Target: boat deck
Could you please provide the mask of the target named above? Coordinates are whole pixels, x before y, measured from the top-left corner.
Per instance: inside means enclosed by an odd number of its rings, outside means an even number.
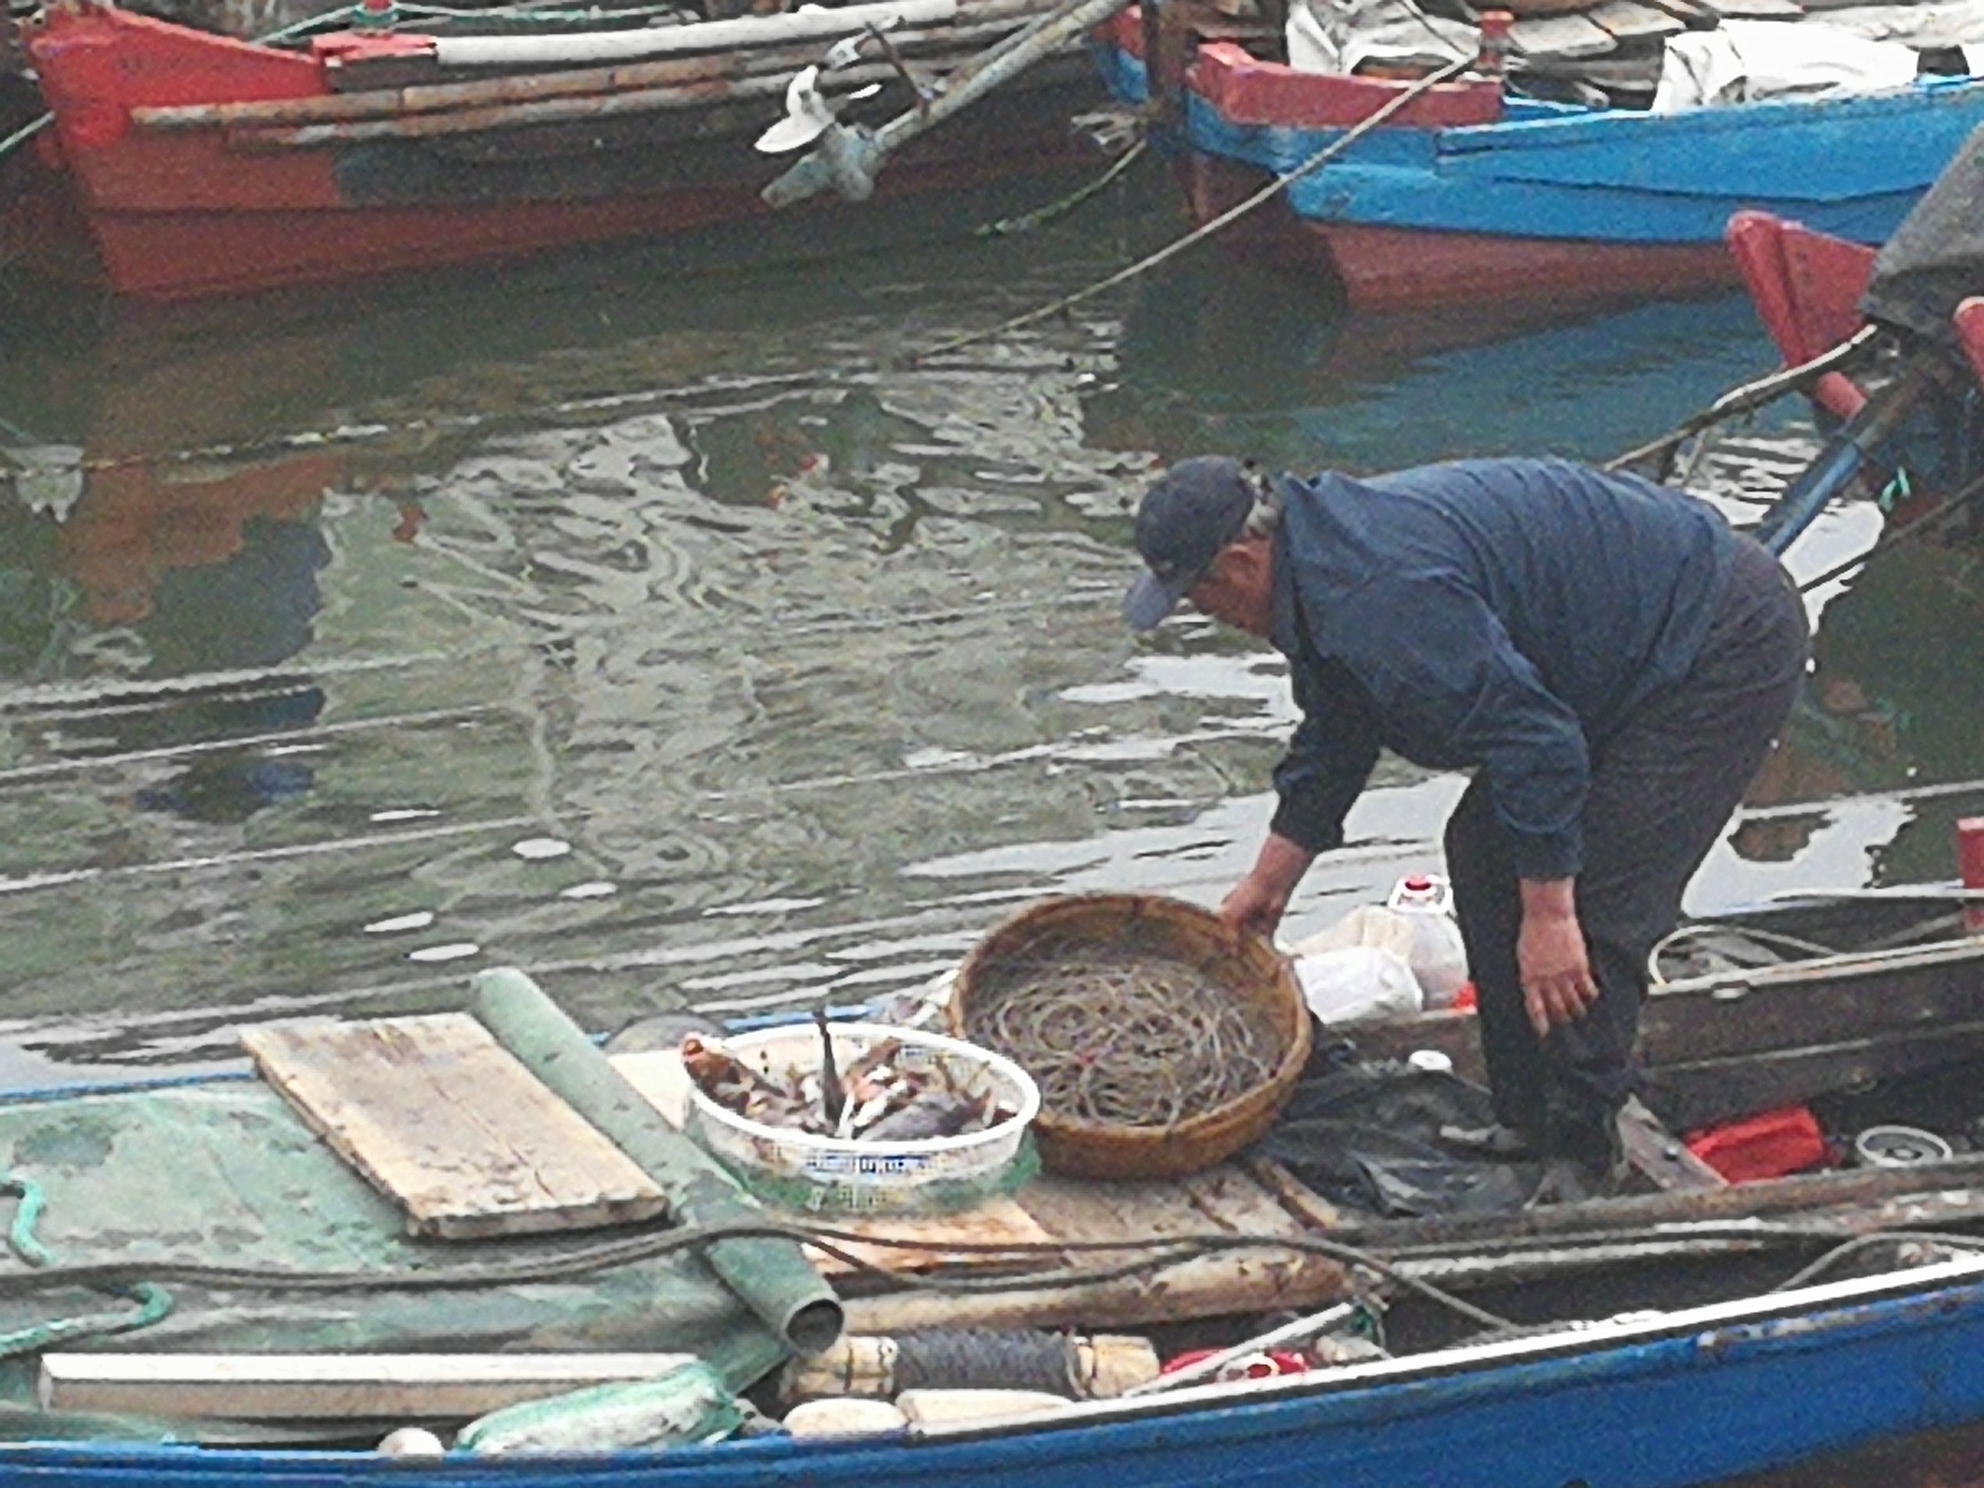
[[[1101,1183],[1043,1176],[967,1211],[931,1217],[899,1216],[828,1220],[837,1229],[890,1243],[849,1246],[857,1261],[815,1252],[822,1270],[847,1297],[849,1325],[853,1332],[889,1334],[927,1327],[1012,1326],[1136,1327],[1203,1317],[1310,1307],[1344,1296],[1347,1278],[1340,1264],[1308,1250],[1261,1247],[1203,1255],[1157,1271],[1083,1285],[985,1293],[912,1290],[875,1294],[875,1271],[943,1276],[1004,1275],[1097,1263],[1096,1254],[1056,1248],[1216,1234],[1290,1239],[1324,1234],[1339,1222],[1335,1208],[1271,1160],[1250,1156],[1182,1180]],[[613,1066],[678,1127],[687,1108],[688,1079],[677,1052],[665,1050],[612,1056]],[[791,1216],[818,1225],[822,1215]]]

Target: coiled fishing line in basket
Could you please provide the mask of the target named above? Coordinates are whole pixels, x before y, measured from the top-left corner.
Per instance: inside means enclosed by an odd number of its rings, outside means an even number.
[[[1031,1074],[1041,1090],[1043,1108],[1056,1115],[1110,1125],[1165,1127],[1220,1107],[1270,1080],[1282,1051],[1275,1029],[1262,1010],[1189,963],[1154,951],[1049,935],[997,964],[964,1014],[967,1039],[1012,1058]]]

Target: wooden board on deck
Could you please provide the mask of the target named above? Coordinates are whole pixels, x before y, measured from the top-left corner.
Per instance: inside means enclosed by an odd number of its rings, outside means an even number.
[[[1344,1269],[1323,1256],[1285,1246],[1251,1245],[1214,1248],[1158,1270],[1078,1285],[994,1293],[902,1294],[848,1300],[850,1327],[857,1332],[895,1333],[922,1327],[1128,1327],[1181,1319],[1315,1307],[1348,1294]],[[1272,1239],[1316,1234],[1316,1224],[1297,1221],[1285,1200],[1236,1163],[1184,1179],[1144,1183],[1097,1183],[1047,1177],[1030,1184],[1014,1197],[1053,1238],[1069,1242],[1131,1242],[1212,1235]],[[1131,1251],[1070,1253],[1072,1264],[1099,1267],[1130,1257]],[[1328,1212],[1318,1199],[1317,1217]]]
[[[1615,49],[1617,43],[1613,35],[1581,13],[1520,19],[1510,28],[1510,43],[1526,57],[1538,58],[1545,57],[1579,58],[1603,55]]]
[[[1716,13],[1699,0],[1648,0],[1651,4],[1682,21],[1691,28],[1711,28],[1718,22]]]
[[[242,1420],[424,1420],[474,1417],[509,1405],[597,1385],[655,1378],[694,1358],[679,1354],[399,1354],[221,1355],[158,1353],[49,1354],[42,1356],[37,1392],[43,1410],[119,1412],[162,1418],[222,1418]]]
[[[248,1030],[242,1040],[263,1075],[335,1151],[405,1211],[411,1234],[453,1239],[558,1231],[655,1218],[668,1208],[664,1194],[626,1155],[533,1077],[477,1020],[462,1012],[416,1017],[281,1025]]]
[[[1674,35],[1686,29],[1682,21],[1663,10],[1634,0],[1603,0],[1586,13],[1589,20],[1621,42]]]
[[[888,1271],[909,1274],[972,1265],[981,1258],[954,1248],[959,1245],[1031,1245],[1051,1243],[1055,1239],[1010,1197],[994,1196],[966,1211],[926,1216],[804,1216],[809,1221],[879,1238],[916,1241],[915,1247],[850,1242],[846,1247],[852,1255]],[[687,1111],[689,1079],[678,1051],[665,1049],[608,1056],[615,1069],[672,1124],[681,1127]],[[832,1278],[863,1270],[851,1261],[808,1247],[808,1254],[822,1274]],[[1034,1264],[1043,1268],[1060,1264],[1059,1254],[1042,1254]],[[1008,1261],[1003,1269],[1021,1269]]]
[[[1703,0],[1709,9],[1722,18],[1747,19],[1796,20],[1804,15],[1806,8],[1795,0]]]

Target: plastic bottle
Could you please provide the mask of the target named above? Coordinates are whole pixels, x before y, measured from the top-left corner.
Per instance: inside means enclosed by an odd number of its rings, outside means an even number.
[[[1469,978],[1465,949],[1451,910],[1451,887],[1444,877],[1429,874],[1407,876],[1397,880],[1385,907],[1407,918],[1413,927],[1412,947],[1409,962],[1428,1008],[1450,1007]]]

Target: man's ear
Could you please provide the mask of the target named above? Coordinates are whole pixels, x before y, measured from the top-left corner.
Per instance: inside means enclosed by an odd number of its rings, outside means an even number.
[[[1225,565],[1224,576],[1230,581],[1249,589],[1266,581],[1272,567],[1272,547],[1267,541],[1257,538],[1244,538],[1222,550],[1218,561]]]

